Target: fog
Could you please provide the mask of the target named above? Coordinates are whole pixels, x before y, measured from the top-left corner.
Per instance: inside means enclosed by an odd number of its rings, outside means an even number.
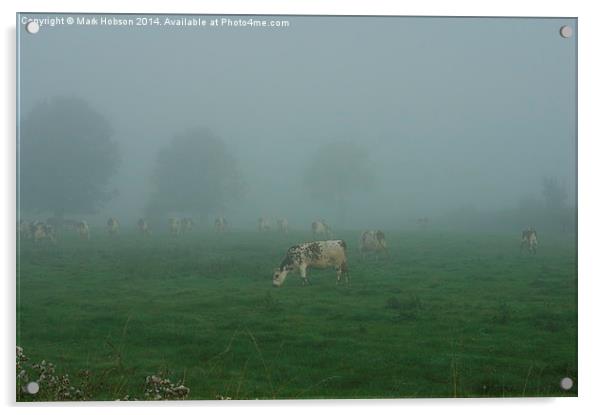
[[[418,217],[429,217],[432,225],[466,224],[466,217],[486,217],[483,223],[498,220],[500,212],[512,212],[514,224],[528,225],[537,215],[521,218],[521,206],[546,206],[541,181],[550,177],[568,193],[559,209],[576,207],[576,19],[411,18],[375,17],[288,17],[261,17],[291,21],[287,28],[211,27],[123,27],[64,25],[42,26],[40,32],[32,36],[19,24],[19,107],[21,128],[35,105],[59,97],[78,97],[108,120],[119,153],[120,163],[106,187],[114,196],[94,213],[68,213],[99,224],[114,215],[127,227],[147,213],[157,155],[176,135],[200,128],[223,140],[242,177],[241,196],[210,212],[188,212],[208,225],[215,215],[225,214],[234,228],[256,227],[258,217],[287,217],[293,228],[308,229],[311,221],[321,217],[338,227],[399,229],[414,226]],[[360,149],[366,157],[360,171],[352,160],[345,168],[371,177],[368,184],[350,188],[338,203],[312,196],[306,178],[313,161],[329,142]],[[558,35],[561,25],[572,25],[575,35],[567,39]],[[23,212],[24,216],[45,215]],[[22,180],[21,190],[30,184]]]

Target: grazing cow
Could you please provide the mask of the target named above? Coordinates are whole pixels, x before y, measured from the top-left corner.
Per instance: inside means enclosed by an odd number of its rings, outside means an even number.
[[[380,253],[384,252],[387,258],[389,258],[389,253],[384,233],[380,230],[367,230],[362,233],[360,239],[359,248],[363,260],[368,252],[374,252],[378,260]]]
[[[311,226],[312,230],[313,238],[316,239],[324,235],[327,239],[332,237],[332,233],[331,229],[326,223],[324,220],[319,220],[312,222]]]
[[[193,220],[190,218],[183,218],[181,221],[181,232],[183,233],[192,231],[194,224]]]
[[[344,274],[347,285],[349,282],[347,265],[346,244],[343,240],[326,240],[303,243],[289,248],[285,257],[278,268],[274,271],[273,278],[273,285],[277,287],[281,286],[289,272],[298,269],[303,280],[303,285],[308,284],[307,269],[312,267],[319,268],[323,268],[334,267],[337,275],[337,285]]]
[[[522,232],[521,245],[521,253],[526,246],[530,254],[536,254],[538,244],[537,233],[532,227],[530,227]]]
[[[283,233],[288,233],[289,229],[289,224],[287,219],[285,218],[280,218],[282,219],[278,219],[277,222],[278,230]]]
[[[258,219],[258,228],[259,232],[263,232],[270,231],[271,229],[271,225],[270,220],[263,217],[262,217]]]
[[[89,240],[90,238],[90,234],[89,227],[86,221],[81,221],[77,223],[76,229],[81,239],[84,239]]]
[[[175,236],[180,235],[182,232],[182,223],[180,219],[178,218],[170,218],[169,221],[169,229],[171,234]]]
[[[215,230],[220,233],[224,232],[227,230],[228,224],[227,220],[224,217],[220,216],[215,219],[214,224]]]
[[[44,222],[33,222],[32,225],[34,242],[40,242],[44,240],[48,240],[53,243],[57,242],[56,241],[56,235],[54,229],[52,225],[45,224]]]
[[[139,232],[144,235],[149,235],[150,233],[150,229],[148,224],[146,220],[142,218],[140,218],[137,223],[137,227]]]
[[[113,217],[110,217],[107,222],[107,229],[110,236],[113,236],[117,234],[119,230],[120,225],[117,219]]]

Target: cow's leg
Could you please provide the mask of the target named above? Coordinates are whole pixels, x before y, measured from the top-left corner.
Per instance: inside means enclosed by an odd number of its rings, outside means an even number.
[[[303,264],[299,266],[299,271],[303,281],[303,285],[309,285],[310,283],[307,277],[307,265]]]
[[[349,279],[347,263],[345,262],[344,261],[341,265],[341,270],[345,277],[345,281],[347,286],[349,285]]]

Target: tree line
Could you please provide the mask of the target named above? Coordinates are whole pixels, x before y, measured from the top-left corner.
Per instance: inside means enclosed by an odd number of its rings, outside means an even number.
[[[117,172],[122,162],[112,126],[104,116],[84,100],[76,97],[56,97],[37,104],[19,124],[18,177],[18,201],[21,211],[33,214],[49,213],[57,217],[76,214],[94,214],[119,195],[119,190],[110,188],[110,180]],[[235,156],[222,139],[208,128],[199,127],[176,133],[156,156],[150,179],[151,189],[144,215],[152,220],[159,220],[171,212],[193,212],[202,216],[224,212],[228,206],[241,200],[245,193],[245,182]],[[313,198],[336,207],[343,222],[347,212],[347,201],[354,192],[367,189],[375,179],[367,164],[367,153],[354,142],[336,142],[327,144],[320,148],[308,164],[304,179],[308,192]]]

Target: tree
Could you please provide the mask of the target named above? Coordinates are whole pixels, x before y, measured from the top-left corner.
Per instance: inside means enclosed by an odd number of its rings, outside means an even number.
[[[23,210],[34,212],[51,212],[60,217],[67,213],[94,213],[116,193],[107,189],[111,177],[115,172],[119,164],[119,159],[117,143],[111,139],[112,129],[107,120],[82,99],[69,97],[59,97],[37,104],[20,125],[19,158],[19,188],[20,205]]]
[[[238,170],[236,161],[222,140],[206,129],[195,129],[173,137],[169,144],[158,153],[152,178],[153,192],[147,206],[148,216],[157,217],[172,212],[194,212],[204,215],[214,212],[221,212],[227,204],[238,199],[242,193],[242,180]]]
[[[373,170],[370,166],[367,152],[360,146],[353,142],[334,142],[323,145],[313,156],[305,176],[305,182],[312,197],[325,203],[333,205],[337,208],[339,224],[344,225],[347,217],[349,199],[353,193],[368,190],[374,182]]]
[[[559,210],[565,207],[568,198],[568,194],[566,188],[560,184],[556,178],[551,177],[547,177],[542,180],[542,194],[547,208],[553,210]]]

